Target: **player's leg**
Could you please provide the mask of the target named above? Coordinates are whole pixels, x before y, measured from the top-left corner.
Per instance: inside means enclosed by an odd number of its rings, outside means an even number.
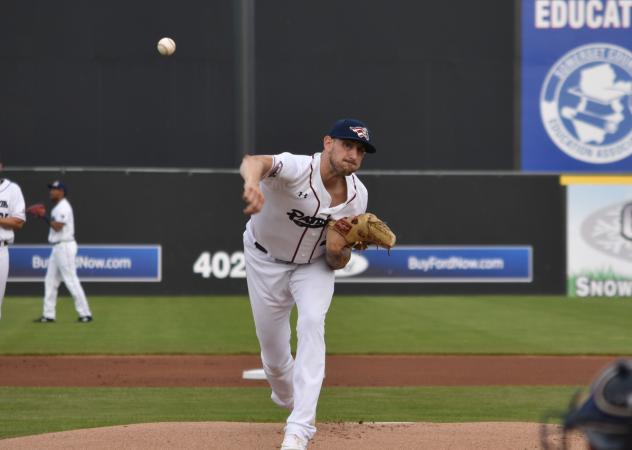
[[[57,254],[58,254],[57,250],[54,246],[48,261],[48,265],[44,283],[45,287],[45,292],[43,306],[43,317],[50,319],[56,319],[56,305],[59,286],[62,280],[59,268]]]
[[[286,434],[295,434],[307,439],[311,439],[316,431],[315,425],[316,411],[317,404],[325,372],[325,347],[324,330],[325,318],[332,299],[334,288],[334,273],[327,265],[323,257],[316,262],[298,267],[291,277],[290,288],[297,305],[298,312],[297,335],[298,339],[293,381],[294,387],[294,408],[287,421]]]
[[[289,273],[292,267],[276,262],[245,240],[244,245],[248,289],[257,335],[260,345],[263,367],[272,390],[272,400],[280,406],[291,409],[293,405],[293,369],[294,361],[291,354],[290,341],[290,315],[293,304],[288,287]]]
[[[76,262],[77,246],[76,242],[60,243],[59,262],[59,269],[63,280],[74,300],[75,308],[80,317],[91,317],[92,315],[83,289],[77,275]]]
[[[2,305],[5,293],[6,285],[9,269],[9,254],[7,245],[0,247],[0,319],[1,317],[1,313]]]

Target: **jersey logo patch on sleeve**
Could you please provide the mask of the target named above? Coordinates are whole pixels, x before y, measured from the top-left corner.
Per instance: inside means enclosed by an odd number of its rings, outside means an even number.
[[[270,173],[269,177],[273,178],[277,176],[281,171],[283,167],[283,163],[282,161],[278,161],[278,162],[272,169]]]

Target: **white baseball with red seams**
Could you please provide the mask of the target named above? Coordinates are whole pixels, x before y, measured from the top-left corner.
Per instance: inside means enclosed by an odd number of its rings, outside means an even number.
[[[15,183],[7,179],[0,180],[0,217],[14,217],[26,221],[25,206],[25,201],[20,187]],[[1,308],[6,286],[9,270],[9,258],[8,245],[14,242],[14,230],[9,228],[0,227],[0,318],[1,316]]]
[[[244,234],[244,249],[249,294],[265,372],[272,389],[272,398],[274,402],[291,410],[285,430],[286,435],[294,434],[305,439],[311,439],[315,432],[316,408],[324,376],[325,359],[324,321],[332,299],[334,288],[334,272],[324,260],[327,220],[353,216],[366,212],[368,197],[367,190],[355,174],[346,176],[347,200],[331,208],[331,197],[321,179],[320,165],[321,153],[309,156],[283,153],[273,156],[272,168],[259,184],[265,200],[262,210],[250,218]],[[292,357],[290,347],[290,312],[295,303],[298,310],[297,336],[298,340],[296,359]]]

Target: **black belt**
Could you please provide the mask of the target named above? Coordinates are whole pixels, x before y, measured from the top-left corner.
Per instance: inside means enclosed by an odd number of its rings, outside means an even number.
[[[266,254],[268,254],[268,253],[267,249],[257,242],[255,240],[254,244],[257,249]],[[288,264],[293,264],[292,262],[278,259],[274,257],[274,261],[279,263]]]
[[[60,241],[52,243],[50,244],[54,246],[62,243],[67,243],[74,242],[74,240],[68,240],[64,241]]]
[[[8,246],[10,243],[11,242],[4,240],[6,241],[0,241],[0,247],[4,246]]]

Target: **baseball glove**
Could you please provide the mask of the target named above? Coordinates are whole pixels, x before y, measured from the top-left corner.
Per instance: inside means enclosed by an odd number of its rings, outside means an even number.
[[[31,205],[30,206],[26,208],[26,212],[34,216],[42,218],[46,215],[46,208],[43,204],[39,203]]]
[[[395,235],[386,224],[373,214],[369,213],[365,213],[351,218],[344,218],[334,221],[330,221],[328,227],[343,236],[347,243],[355,249],[362,250],[373,244],[384,248],[389,249],[395,245],[396,239]]]

